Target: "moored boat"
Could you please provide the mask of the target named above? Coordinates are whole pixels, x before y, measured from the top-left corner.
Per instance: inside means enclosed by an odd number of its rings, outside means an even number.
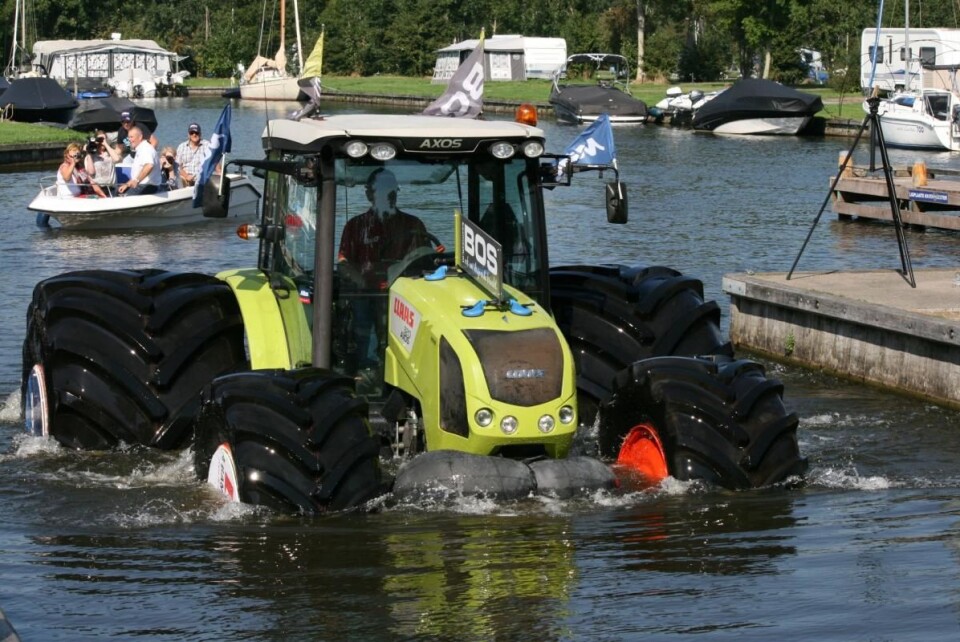
[[[697,109],[692,122],[693,129],[723,134],[764,135],[796,135],[807,125],[815,113],[823,108],[821,97],[801,92],[772,81],[761,79],[741,79]]]
[[[82,230],[128,229],[165,227],[209,221],[203,214],[201,208],[193,206],[194,187],[188,187],[151,194],[124,196],[112,196],[107,198],[60,196],[53,178],[41,179],[41,191],[27,207],[38,214],[38,220],[44,217],[52,218],[63,228]],[[230,203],[230,217],[246,220],[255,217],[261,193],[246,175],[228,174],[231,182]]]
[[[608,113],[611,123],[644,123],[647,117],[647,107],[644,102],[630,95],[625,79],[630,78],[626,59],[621,55],[600,53],[573,54],[555,73],[549,102],[553,105],[558,121],[573,124],[595,121],[602,113]],[[594,85],[561,83],[561,79],[568,77],[571,66],[584,67],[598,81]]]
[[[0,109],[9,113],[8,119],[21,122],[50,122],[64,124],[68,123],[77,105],[77,100],[54,80],[49,78],[28,77],[14,79],[0,97]]]

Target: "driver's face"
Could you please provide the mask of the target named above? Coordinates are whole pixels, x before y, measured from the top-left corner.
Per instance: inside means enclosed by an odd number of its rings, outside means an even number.
[[[396,211],[397,193],[396,189],[390,190],[375,190],[371,187],[367,187],[367,197],[371,204],[374,211],[380,214],[391,214]]]

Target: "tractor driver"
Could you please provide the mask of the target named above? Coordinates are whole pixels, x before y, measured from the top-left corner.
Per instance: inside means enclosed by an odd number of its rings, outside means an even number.
[[[387,269],[416,248],[430,245],[427,229],[420,218],[397,209],[398,182],[394,174],[385,168],[377,168],[368,177],[365,186],[367,198],[371,204],[368,210],[346,222],[342,233],[338,258],[338,272],[360,291],[353,304],[353,332],[359,354],[348,360],[347,371],[361,371],[372,368],[379,369],[382,358],[379,342],[383,338],[386,320]]]

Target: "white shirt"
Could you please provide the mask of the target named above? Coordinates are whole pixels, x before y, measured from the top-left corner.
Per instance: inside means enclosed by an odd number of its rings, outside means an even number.
[[[142,169],[148,164],[153,164],[149,174],[137,185],[151,185],[160,186],[162,181],[160,164],[158,155],[154,147],[144,138],[135,150],[135,155],[131,172],[131,180],[137,180],[142,172]]]

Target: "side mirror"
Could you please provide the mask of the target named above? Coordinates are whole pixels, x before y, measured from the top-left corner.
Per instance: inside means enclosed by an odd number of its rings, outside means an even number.
[[[218,176],[211,177],[202,187],[202,206],[203,216],[209,218],[226,218],[228,214],[230,197],[231,181],[227,175],[223,175],[222,179]],[[222,191],[220,187],[222,184]]]
[[[606,209],[608,222],[615,224],[625,224],[628,220],[628,201],[626,187],[622,182],[618,182],[606,183]]]

